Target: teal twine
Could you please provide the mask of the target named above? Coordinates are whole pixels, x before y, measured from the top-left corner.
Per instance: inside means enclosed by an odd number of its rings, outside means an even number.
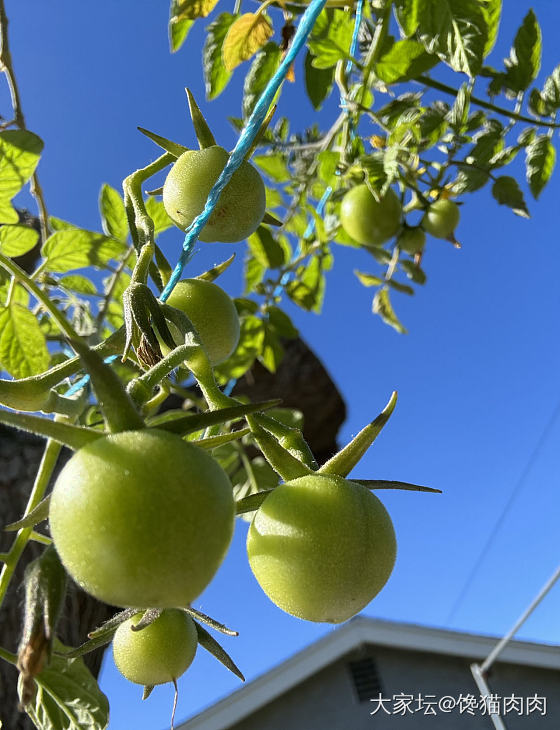
[[[345,70],[347,76],[350,74],[353,63],[352,58],[354,58],[357,50],[359,31],[361,25],[363,12],[363,6],[364,0],[358,0],[356,11],[356,15],[351,44],[349,54],[351,58],[347,62]],[[342,99],[341,107],[345,111],[349,118],[349,128],[352,139],[356,137],[353,121],[350,117],[346,100]]]
[[[223,171],[209,193],[204,209],[194,220],[187,230],[180,258],[160,298],[162,302],[166,301],[178,281],[190,255],[195,242],[200,232],[208,220],[216,204],[221,193],[246,156],[256,136],[261,128],[267,113],[278,89],[285,78],[292,63],[304,44],[318,16],[326,4],[326,0],[312,0],[301,19],[291,45],[284,59],[257,102],[252,113],[235,146]]]
[[[86,374],[72,385],[65,393],[65,396],[70,396],[76,393],[82,389],[90,380],[90,375]],[[109,363],[115,360],[119,355],[111,355],[104,359],[104,363]]]

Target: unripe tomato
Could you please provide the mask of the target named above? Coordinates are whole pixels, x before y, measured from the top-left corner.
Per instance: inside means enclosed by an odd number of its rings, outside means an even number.
[[[185,612],[177,609],[167,609],[153,623],[138,631],[133,631],[131,627],[139,623],[142,613],[136,615],[119,626],[113,638],[113,654],[116,666],[126,679],[132,682],[149,686],[161,684],[175,680],[183,674],[193,661],[197,649],[198,637],[194,622]]]
[[[363,486],[336,476],[315,474],[298,478],[277,487],[266,499],[255,515],[248,532],[247,547],[250,566],[262,589],[275,604],[288,613],[308,621],[337,623],[349,619],[365,607],[387,582],[394,565],[396,554],[396,541],[391,519],[379,499]]]
[[[360,184],[351,189],[343,198],[340,213],[341,224],[347,234],[360,244],[378,246],[393,237],[400,228],[402,211],[400,200],[393,190],[389,189],[384,197],[378,202],[365,184]]]
[[[227,151],[220,146],[213,146],[200,150],[186,151],[179,157],[169,172],[163,187],[163,203],[169,216],[179,228],[185,230],[202,211],[210,191],[229,159]],[[217,204],[204,228],[199,235],[199,239],[204,242],[239,242],[253,233],[261,222],[265,212],[265,187],[258,171],[249,162],[243,162],[221,194]]]
[[[406,226],[399,235],[397,239],[397,246],[403,251],[412,255],[419,253],[423,250],[426,238],[424,231],[419,227],[410,228]]]
[[[226,554],[233,533],[234,507],[231,483],[223,470],[209,454],[175,435],[155,429],[115,433],[102,437],[77,451],[62,469],[53,489],[49,513],[50,527],[55,546],[67,571],[84,590],[108,604],[126,607],[185,607],[200,594],[209,583]]]
[[[424,215],[421,224],[424,230],[435,237],[445,239],[452,235],[459,222],[460,216],[459,208],[453,201],[442,198],[431,204]]]
[[[240,325],[237,311],[230,297],[216,284],[201,279],[186,279],[177,283],[166,303],[184,312],[191,321],[199,335],[205,350],[212,365],[216,365],[226,360],[233,352],[237,346],[240,334]],[[173,334],[177,344],[183,344],[182,339],[174,326],[170,325]],[[162,351],[166,354],[167,347],[163,346]]]

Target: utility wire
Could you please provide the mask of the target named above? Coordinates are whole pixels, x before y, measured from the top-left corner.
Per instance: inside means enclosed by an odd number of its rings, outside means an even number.
[[[549,420],[546,424],[539,439],[509,497],[494,525],[473,566],[465,582],[446,619],[446,623],[450,623],[456,614],[470,588],[473,581],[486,555],[493,543],[499,530],[510,510],[516,498],[524,485],[526,479],[533,467],[541,450],[558,418],[560,415],[560,400],[559,400]]]

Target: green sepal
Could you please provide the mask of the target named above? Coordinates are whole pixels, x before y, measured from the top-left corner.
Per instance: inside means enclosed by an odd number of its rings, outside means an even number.
[[[116,614],[99,627],[88,634],[88,640],[79,646],[63,654],[68,658],[76,658],[88,653],[110,642],[119,625],[125,621],[133,617],[139,610],[135,608],[128,608]]]
[[[196,621],[194,621],[197,631],[199,644],[210,653],[227,668],[243,681],[245,681],[244,676],[231,658],[214,638]]]
[[[190,149],[181,144],[169,140],[164,137],[139,126],[136,128],[157,145],[172,155],[177,158],[186,151]]]
[[[73,450],[77,450],[105,435],[102,431],[60,422],[25,413],[0,410],[0,423],[50,439],[64,445]]]
[[[314,456],[310,448],[304,438],[302,433],[299,429],[287,425],[267,415],[256,415],[254,418],[257,423],[276,437],[281,445],[294,457],[312,470],[316,470],[318,466]]]
[[[145,628],[151,624],[160,617],[164,609],[160,608],[150,608],[145,610],[143,614],[138,623],[131,625],[131,630],[134,632],[140,631]]]
[[[279,227],[283,226],[283,222],[281,221],[273,215],[268,212],[265,212],[262,222],[263,224],[267,224]]]
[[[147,685],[143,687],[142,700],[144,700],[148,699],[152,692],[155,686],[153,685]]]
[[[356,465],[372,444],[390,417],[395,407],[397,400],[397,394],[394,390],[385,408],[374,421],[361,430],[353,440],[330,459],[321,466],[317,473],[324,474],[335,474],[343,477],[347,476]]]
[[[36,507],[19,520],[9,524],[4,527],[4,531],[15,531],[29,527],[33,527],[48,518],[51,494],[49,495],[43,499],[42,499]]]
[[[247,421],[251,429],[252,434],[263,455],[271,466],[285,482],[303,476],[315,473],[313,469],[303,463],[281,444],[277,438],[260,426],[254,417],[248,416]]]
[[[215,630],[229,636],[237,636],[239,635],[237,631],[230,629],[221,623],[201,612],[191,607],[181,609],[195,620],[205,623]]]
[[[404,482],[387,480],[372,480],[352,479],[351,481],[362,485],[373,491],[378,490],[386,490],[390,489],[423,492],[442,494],[442,490]]]
[[[141,429],[144,427],[144,422],[128,394],[123,387],[118,376],[112,369],[96,352],[90,349],[80,341],[72,341],[71,345],[80,357],[85,369],[90,376],[93,389],[97,397],[98,402],[110,432]]]
[[[210,450],[231,442],[238,440],[251,432],[249,428],[245,428],[237,431],[207,437],[191,442],[195,445],[206,450]]]
[[[171,417],[171,412],[151,418],[148,423],[149,427],[167,431],[182,436],[200,430],[205,429],[213,425],[237,421],[252,413],[263,411],[278,405],[281,401],[277,399],[263,402],[243,404],[204,412],[204,413]]]
[[[256,511],[270,494],[275,490],[273,489],[268,489],[247,496],[235,502],[235,511],[236,515],[241,515],[250,512]]]
[[[195,278],[202,280],[212,282],[218,278],[233,262],[235,258],[235,253],[222,263],[215,266],[211,269],[201,274]]]
[[[200,149],[211,147],[216,145],[216,141],[205,118],[204,117],[193,96],[189,88],[185,89],[187,95],[189,110]]]

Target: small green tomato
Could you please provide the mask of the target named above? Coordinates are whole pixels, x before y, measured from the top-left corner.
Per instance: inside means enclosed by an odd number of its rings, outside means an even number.
[[[161,684],[178,679],[192,663],[197,649],[198,639],[196,627],[192,619],[183,611],[175,609],[167,609],[160,616],[148,626],[138,631],[131,630],[139,621],[143,614],[139,613],[119,626],[113,638],[113,654],[116,666],[126,679],[134,683],[150,686]]]
[[[403,251],[409,254],[414,255],[422,252],[424,248],[426,237],[424,231],[419,227],[405,227],[399,235],[397,239],[397,246]]]
[[[422,228],[428,233],[436,238],[445,239],[449,238],[453,233],[459,222],[460,216],[459,208],[456,203],[447,199],[441,198],[430,205],[425,213],[421,223]]]
[[[365,245],[379,246],[394,236],[400,228],[402,211],[400,200],[393,190],[389,189],[383,198],[377,201],[364,183],[352,188],[343,198],[340,211],[340,219],[343,228],[348,235],[360,244]]]

